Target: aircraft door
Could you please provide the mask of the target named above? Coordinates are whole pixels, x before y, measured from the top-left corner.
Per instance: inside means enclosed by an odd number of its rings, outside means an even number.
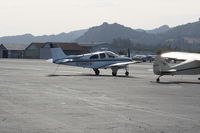
[[[99,54],[100,60],[98,63],[98,65],[102,67],[103,65],[104,67],[107,62],[106,58],[106,54],[105,53],[101,53]]]
[[[97,54],[92,55],[90,58],[90,60],[91,64],[90,62],[91,66],[89,67],[94,68],[98,68],[98,63],[97,62],[99,59],[99,55]]]

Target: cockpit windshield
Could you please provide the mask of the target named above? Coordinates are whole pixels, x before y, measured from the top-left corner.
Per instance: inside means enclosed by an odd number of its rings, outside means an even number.
[[[113,58],[118,57],[118,55],[112,52],[107,52],[108,58]]]

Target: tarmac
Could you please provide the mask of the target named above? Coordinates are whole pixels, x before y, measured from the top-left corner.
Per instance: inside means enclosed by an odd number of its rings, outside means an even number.
[[[95,76],[93,70],[85,68],[81,68],[68,66],[60,66],[41,60],[7,59],[0,59],[0,133],[200,133],[200,82],[198,79],[199,75],[195,76],[163,76],[160,83],[155,82],[157,76],[152,73],[152,64],[146,63],[134,64],[129,67],[130,77],[124,77],[124,70],[120,70],[117,77],[112,77],[110,69],[100,70],[100,76]]]

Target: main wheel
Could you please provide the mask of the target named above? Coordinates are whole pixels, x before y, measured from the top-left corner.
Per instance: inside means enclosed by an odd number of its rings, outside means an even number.
[[[93,70],[95,71],[95,75],[98,76],[100,72],[98,69]]]
[[[125,73],[126,76],[129,76],[129,72],[127,70]]]
[[[116,76],[117,74],[118,73],[112,72],[112,76]]]
[[[158,77],[156,80],[157,83],[161,81],[160,80]]]

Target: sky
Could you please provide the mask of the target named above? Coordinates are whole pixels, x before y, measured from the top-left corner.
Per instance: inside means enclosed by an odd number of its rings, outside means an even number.
[[[148,30],[151,29],[156,28],[162,25],[166,24],[172,27],[179,25],[197,21],[200,17],[200,0],[0,0],[0,36],[5,36],[18,35],[30,33],[36,36],[43,35],[58,34],[62,32],[68,32],[76,30],[84,29],[100,25],[104,22],[113,23],[118,23],[131,28],[136,29],[140,28]]]

